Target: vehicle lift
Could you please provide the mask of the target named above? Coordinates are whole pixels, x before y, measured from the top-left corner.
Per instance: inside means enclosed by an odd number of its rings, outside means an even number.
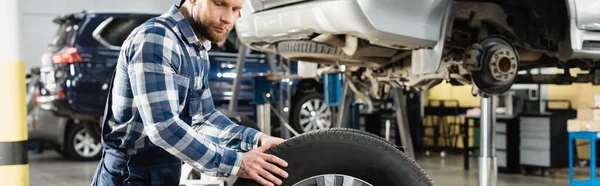
[[[283,117],[281,113],[289,112],[283,108],[280,86],[274,86],[274,82],[280,82],[284,79],[290,79],[295,77],[290,75],[288,67],[287,74],[282,76],[278,75],[258,76],[253,76],[254,96],[256,107],[256,120],[259,127],[266,134],[271,134],[270,118],[271,110],[281,120],[282,126],[282,136],[288,137],[290,132],[295,136],[299,134],[289,124],[287,119]],[[481,95],[481,130],[480,141],[481,139],[479,162],[478,168],[479,186],[495,186],[497,183],[497,165],[495,145],[495,124],[496,120],[494,95]],[[332,73],[327,73],[322,75],[325,93],[324,97],[327,104],[333,107],[334,113],[338,116],[332,118],[332,123],[337,127],[342,127],[347,121],[348,111],[350,103],[348,82],[344,81],[344,77],[343,72],[336,72]],[[392,94],[394,102],[398,128],[402,143],[406,154],[414,160],[415,156],[410,135],[406,109],[406,100],[403,91],[399,88],[394,88]],[[234,113],[237,106],[237,98],[239,94],[239,87],[241,82],[245,57],[250,51],[248,47],[242,44],[239,49],[236,68],[236,77],[234,80],[233,97],[229,105],[229,111]],[[275,109],[270,103],[275,100],[280,100],[279,109]],[[274,68],[274,61],[268,61],[272,73],[277,71]]]
[[[479,186],[497,186],[497,177],[498,171],[497,167],[496,150],[495,143],[496,139],[495,132],[496,115],[495,110],[496,110],[495,99],[493,95],[481,95],[481,105],[480,134],[480,151],[478,168]]]
[[[289,68],[285,75],[270,74],[266,75],[250,76],[253,80],[253,84],[255,111],[256,115],[255,120],[262,132],[271,136],[271,113],[275,114],[282,123],[282,136],[288,137],[290,132],[295,136],[300,134],[289,125],[287,117],[289,109],[283,109],[284,102],[281,95],[282,83],[283,80],[297,79],[302,77],[289,74]],[[345,127],[348,120],[353,98],[351,96],[349,88],[348,81],[344,81],[344,75],[343,70],[321,74],[321,79],[323,83],[325,103],[333,110],[331,121],[333,127]],[[406,154],[413,159],[415,158],[406,115],[406,101],[403,92],[399,89],[394,89],[393,95],[399,132]],[[229,112],[234,113],[237,106],[237,99],[238,91],[242,76],[245,55],[249,54],[249,50],[246,45],[241,45],[238,54],[236,69],[236,77],[234,81],[233,94],[233,98],[229,105]],[[273,60],[268,61],[271,72],[277,72]],[[279,109],[275,109],[270,103],[279,101]]]

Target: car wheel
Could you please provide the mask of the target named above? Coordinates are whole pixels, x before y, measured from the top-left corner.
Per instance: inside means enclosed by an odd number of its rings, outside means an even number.
[[[65,151],[65,150],[60,147],[62,146],[57,145],[55,147],[54,145],[54,150],[61,155],[66,157],[67,156],[68,156]]]
[[[328,185],[360,185],[367,186],[390,185],[413,186],[429,186],[434,185],[432,180],[419,165],[390,143],[380,138],[362,131],[336,128],[317,131],[298,136],[266,151],[287,161],[289,166],[283,169],[289,173],[289,177],[282,180],[284,185],[289,186]],[[233,185],[259,185],[254,180],[240,179]]]
[[[383,57],[347,55],[342,48],[329,45],[328,44],[305,40],[297,40],[293,41],[282,41],[277,44],[277,50],[279,54],[289,59],[309,62],[313,62],[321,64],[351,64],[354,66],[370,66],[376,64],[380,65],[389,63],[391,59]]]
[[[102,146],[100,142],[95,140],[87,130],[83,127],[79,125],[71,125],[71,129],[68,131],[65,146],[65,152],[68,156],[70,158],[77,160],[87,161],[88,160],[96,160],[100,159],[102,151]]]
[[[480,43],[482,48],[480,57],[481,65],[481,70],[473,71],[472,74],[472,79],[475,85],[484,93],[494,95],[502,94],[511,88],[517,76],[519,60],[516,49],[507,40],[500,37],[488,37]]]
[[[95,141],[99,141],[101,140],[102,126],[102,118],[100,118],[99,122],[83,122],[82,124],[86,129]]]
[[[324,100],[323,94],[318,92],[311,92],[305,93],[303,92],[301,96],[295,102],[291,111],[290,116],[291,120],[290,121],[291,126],[298,132],[301,133],[308,132],[316,130],[330,128],[332,125],[331,120],[332,114],[331,110]]]

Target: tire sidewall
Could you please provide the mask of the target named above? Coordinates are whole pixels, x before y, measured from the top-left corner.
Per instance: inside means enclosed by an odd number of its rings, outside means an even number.
[[[283,185],[293,185],[305,179],[321,175],[344,175],[353,177],[364,181],[375,186],[380,185],[425,186],[430,186],[434,184],[424,171],[414,161],[390,144],[378,137],[373,136],[360,131],[347,129],[326,129],[300,136],[287,141],[281,145],[271,149],[267,152],[283,159],[288,162],[289,166],[283,169],[291,175],[281,181],[284,181]],[[236,182],[235,185],[253,186],[259,184],[251,180],[241,179]]]
[[[86,130],[86,128],[82,126],[78,125],[74,124],[76,125],[70,125],[70,127],[68,130],[65,142],[65,146],[64,153],[68,158],[79,161],[85,161],[98,160],[100,159],[102,154],[102,150],[101,150],[95,155],[91,157],[85,157],[78,154],[74,146],[74,142],[76,134],[82,130]]]
[[[303,133],[308,132],[303,129],[299,122],[300,118],[300,113],[302,109],[302,105],[308,101],[316,98],[324,101],[324,97],[323,94],[315,91],[304,91],[306,92],[302,92],[298,93],[300,94],[299,98],[295,101],[290,113],[290,123],[293,128],[300,133]]]

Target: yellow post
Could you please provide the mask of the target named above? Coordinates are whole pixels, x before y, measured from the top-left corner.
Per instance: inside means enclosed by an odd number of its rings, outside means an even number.
[[[26,105],[25,96],[26,92],[25,83],[25,71],[24,62],[21,60],[19,23],[20,9],[18,0],[2,0],[0,3],[0,23],[2,23],[2,29],[0,29],[0,133],[0,179],[1,185],[20,186],[25,186],[29,185],[29,170],[27,152],[27,138]]]

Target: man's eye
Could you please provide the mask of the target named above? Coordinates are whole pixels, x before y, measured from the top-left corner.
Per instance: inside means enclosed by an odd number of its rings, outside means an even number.
[[[215,2],[215,5],[220,6],[224,5],[223,4],[222,2]]]

